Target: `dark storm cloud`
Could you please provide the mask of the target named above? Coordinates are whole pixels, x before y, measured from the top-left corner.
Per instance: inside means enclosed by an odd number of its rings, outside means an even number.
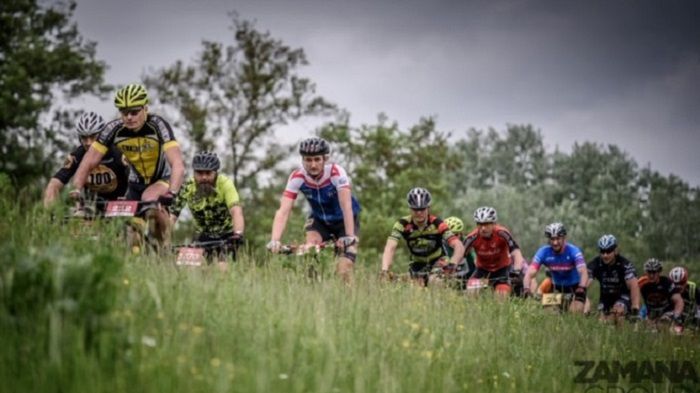
[[[243,18],[256,20],[259,28],[267,30],[290,45],[304,47],[311,64],[304,72],[316,82],[320,93],[350,110],[354,122],[373,122],[378,112],[385,112],[406,127],[423,115],[437,115],[439,126],[460,132],[472,126],[501,128],[507,123],[530,123],[542,129],[547,144],[568,149],[574,141],[588,140],[616,144],[631,153],[642,165],[651,160],[653,168],[680,174],[694,184],[700,184],[700,161],[693,150],[700,142],[699,117],[695,108],[700,100],[700,2],[584,1],[345,1],[335,0],[279,1],[125,1],[117,2],[86,2],[78,4],[78,22],[82,32],[98,42],[98,54],[112,66],[108,78],[115,84],[137,79],[146,69],[170,65],[177,59],[190,60],[199,49],[202,38],[227,42],[230,36],[226,12],[235,8]]]

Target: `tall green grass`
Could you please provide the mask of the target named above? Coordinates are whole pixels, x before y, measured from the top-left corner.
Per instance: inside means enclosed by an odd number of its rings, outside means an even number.
[[[594,318],[550,314],[531,301],[498,302],[488,297],[470,300],[447,288],[424,289],[402,284],[380,284],[374,268],[364,268],[360,259],[353,286],[348,287],[327,273],[321,280],[309,280],[304,268],[289,268],[303,262],[291,256],[242,258],[224,273],[215,268],[181,269],[174,267],[173,257],[132,256],[121,243],[118,224],[83,230],[100,235],[96,240],[78,240],[71,234],[79,229],[50,220],[44,212],[21,213],[10,210],[9,225],[1,223],[0,307],[0,390],[11,392],[390,392],[557,392],[582,391],[586,386],[574,384],[577,360],[687,360],[699,365],[698,337],[646,333],[599,324]],[[671,391],[669,384],[656,386],[657,391]],[[332,265],[331,256],[322,256],[321,262]]]

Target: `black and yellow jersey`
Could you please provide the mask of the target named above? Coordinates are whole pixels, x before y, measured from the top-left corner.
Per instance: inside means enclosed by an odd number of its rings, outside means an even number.
[[[112,146],[107,150],[100,163],[88,173],[86,188],[96,196],[108,200],[114,200],[125,195],[127,187],[128,169],[122,155],[116,148]],[[81,145],[74,150],[66,157],[63,167],[52,176],[64,184],[67,184],[78,168],[80,163],[86,154],[85,148]]]
[[[233,224],[230,212],[231,207],[240,203],[239,196],[235,187],[231,179],[222,174],[217,174],[215,192],[211,195],[207,197],[202,197],[197,194],[197,186],[195,182],[192,178],[187,181],[178,194],[173,205],[170,210],[173,215],[178,216],[186,204],[194,217],[195,224],[195,230],[198,234],[217,235],[229,233],[233,232]]]
[[[129,182],[148,185],[152,184],[159,180],[169,180],[171,170],[165,154],[166,149],[179,146],[171,127],[162,117],[152,114],[148,114],[145,122],[141,129],[135,131],[126,128],[122,120],[117,119],[109,122],[97,140],[92,146],[98,151],[104,154],[112,143],[120,150],[129,163],[130,170]]]
[[[389,238],[397,240],[404,239],[409,249],[412,262],[424,262],[431,263],[441,257],[446,256],[445,251],[443,246],[443,242],[449,243],[454,238],[458,238],[449,229],[447,225],[441,218],[431,215],[428,218],[428,223],[424,228],[420,228],[412,222],[410,215],[400,218],[393,226]]]

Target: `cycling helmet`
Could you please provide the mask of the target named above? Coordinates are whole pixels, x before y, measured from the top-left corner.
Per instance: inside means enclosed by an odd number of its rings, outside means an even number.
[[[81,115],[77,121],[76,128],[76,132],[79,137],[84,137],[89,136],[100,133],[104,129],[105,125],[104,119],[98,114],[94,112],[86,112]]]
[[[688,272],[686,268],[678,266],[670,270],[669,274],[669,278],[676,284],[681,286],[686,284],[688,280]]]
[[[455,233],[462,233],[464,229],[464,225],[462,220],[457,217],[452,216],[445,219],[444,221],[447,225],[451,232]]]
[[[117,91],[115,98],[115,105],[118,109],[122,109],[143,106],[149,103],[147,92],[144,86],[140,84],[129,84]]]
[[[647,272],[661,272],[662,270],[662,262],[655,258],[649,258],[644,264],[644,270]]]
[[[299,153],[303,156],[308,156],[327,155],[330,151],[330,147],[327,141],[324,139],[316,137],[312,137],[304,140],[300,143],[299,148]]]
[[[492,223],[497,221],[497,214],[496,210],[492,207],[484,206],[479,208],[475,210],[473,217],[476,223]]]
[[[617,246],[617,241],[615,237],[611,234],[604,234],[598,241],[598,246],[599,250],[603,251],[604,250],[611,250],[616,248]]]
[[[432,198],[430,192],[424,188],[416,187],[411,189],[407,195],[408,206],[412,209],[422,209],[430,207]]]
[[[207,151],[197,153],[193,158],[192,165],[193,170],[198,171],[217,171],[220,167],[220,161],[216,153]]]
[[[562,237],[567,235],[567,231],[565,227],[562,223],[558,222],[557,222],[549,224],[545,228],[545,229],[544,233],[547,238],[558,237]]]

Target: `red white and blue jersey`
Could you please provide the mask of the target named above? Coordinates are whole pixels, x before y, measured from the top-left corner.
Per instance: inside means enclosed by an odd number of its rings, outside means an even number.
[[[560,253],[556,253],[549,245],[542,246],[536,253],[529,268],[538,271],[541,265],[547,266],[551,272],[554,285],[561,286],[570,286],[579,284],[580,280],[580,275],[578,271],[580,267],[586,268],[586,262],[580,249],[576,246],[567,242]]]
[[[346,171],[341,167],[333,163],[325,164],[322,175],[317,179],[311,177],[304,168],[296,169],[289,177],[283,196],[295,200],[299,192],[303,193],[310,204],[313,217],[326,222],[335,222],[343,220],[343,214],[340,205],[338,195],[339,190],[344,188],[351,189],[351,183]],[[352,196],[352,208],[353,216],[360,212],[360,205],[354,196]]]

